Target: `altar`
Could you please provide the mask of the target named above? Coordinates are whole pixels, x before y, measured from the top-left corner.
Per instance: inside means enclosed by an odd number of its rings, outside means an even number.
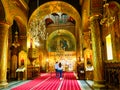
[[[54,66],[55,62],[58,61],[56,62],[61,62],[62,64],[63,70],[66,71],[75,71],[76,69],[76,52],[69,51],[65,51],[63,55],[62,53],[61,57],[58,53],[56,55],[56,52],[49,52],[49,62],[50,60],[49,64],[53,66]]]

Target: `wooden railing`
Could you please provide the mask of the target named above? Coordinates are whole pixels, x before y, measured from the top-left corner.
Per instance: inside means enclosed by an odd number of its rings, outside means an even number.
[[[105,79],[107,84],[113,86],[120,86],[120,62],[111,62],[109,63],[105,63]]]

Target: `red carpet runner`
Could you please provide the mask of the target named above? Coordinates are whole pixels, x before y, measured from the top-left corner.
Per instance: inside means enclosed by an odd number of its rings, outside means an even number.
[[[81,90],[79,85],[76,79],[76,77],[75,77],[73,72],[65,72],[63,76],[63,78],[61,81],[60,79],[55,77],[55,72],[53,75],[52,73],[52,77],[50,74],[47,74],[43,76],[37,78],[29,82],[22,85],[16,87],[11,90]]]
[[[79,85],[76,79],[76,77],[75,77],[73,72],[68,72],[64,73],[64,78],[63,83],[60,89],[61,90],[81,90]]]

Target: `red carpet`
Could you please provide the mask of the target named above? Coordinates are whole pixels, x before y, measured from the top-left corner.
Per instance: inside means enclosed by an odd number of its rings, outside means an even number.
[[[76,79],[76,77],[75,77],[73,72],[68,72],[64,73],[64,78],[63,83],[60,89],[61,90],[81,90],[79,85]]]
[[[47,75],[41,76],[29,82],[24,84],[12,89],[13,90],[29,90],[35,86],[36,85],[41,83],[42,85],[43,81],[44,81],[50,78],[49,76],[50,76],[48,73]]]
[[[65,75],[64,76],[62,80],[60,80],[60,79],[55,77],[55,73],[52,74],[52,76],[49,74],[47,74],[43,76],[41,76],[31,81],[29,81],[29,82],[22,85],[16,87],[11,90],[81,90],[79,85],[76,79],[76,77],[75,77],[73,72],[67,72],[63,74]]]

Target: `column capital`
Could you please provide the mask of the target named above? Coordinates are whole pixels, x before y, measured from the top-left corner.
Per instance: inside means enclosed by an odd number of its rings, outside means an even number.
[[[0,27],[8,27],[9,29],[10,26],[11,25],[5,22],[0,22]]]

